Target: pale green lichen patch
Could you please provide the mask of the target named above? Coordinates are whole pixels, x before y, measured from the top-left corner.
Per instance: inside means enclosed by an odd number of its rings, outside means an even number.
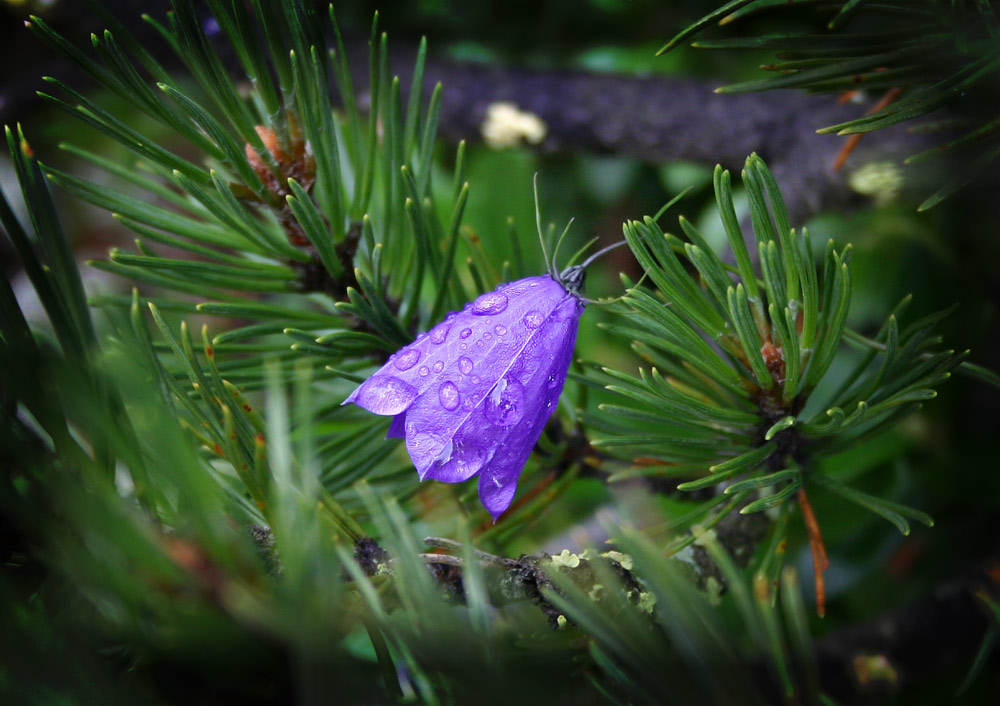
[[[710,605],[717,606],[721,603],[721,597],[725,589],[724,585],[715,576],[708,576],[705,582],[705,592]]]
[[[848,178],[848,183],[851,189],[861,194],[872,197],[877,205],[883,205],[892,201],[897,197],[904,183],[905,179],[899,166],[889,161],[869,163],[852,172]]]
[[[638,605],[637,603],[639,609],[648,614],[652,614],[656,604],[656,595],[650,592],[643,592],[639,594]]]
[[[634,563],[631,556],[617,551],[612,550],[604,553],[601,556],[614,561],[620,565],[625,570],[630,572],[633,568]]]
[[[571,553],[568,549],[564,549],[560,554],[551,556],[550,560],[553,565],[557,567],[576,568],[580,565],[581,559],[579,555]]]
[[[481,134],[487,145],[496,149],[513,147],[524,142],[531,144],[540,144],[547,134],[547,127],[543,120],[533,113],[522,111],[513,102],[499,101],[489,105],[484,121],[481,126]]]

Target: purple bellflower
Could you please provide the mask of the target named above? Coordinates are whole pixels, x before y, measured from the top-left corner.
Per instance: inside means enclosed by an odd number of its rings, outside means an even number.
[[[485,293],[390,357],[387,363],[345,399],[377,415],[394,416],[387,437],[403,438],[421,480],[428,478],[451,483],[462,482],[478,474],[479,499],[495,521],[511,504],[520,474],[549,417],[553,414],[566,378],[575,343],[578,321],[584,310],[584,300],[579,294],[586,264],[569,268],[558,277],[551,275],[534,276],[501,285],[494,291]]]

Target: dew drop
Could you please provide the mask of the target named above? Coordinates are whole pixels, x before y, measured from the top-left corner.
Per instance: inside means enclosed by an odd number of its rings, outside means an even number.
[[[430,333],[430,341],[434,344],[440,345],[445,341],[450,330],[451,326],[446,320],[434,328]]]
[[[456,385],[450,381],[446,381],[439,389],[439,402],[444,409],[451,411],[457,409],[461,401],[459,391]]]
[[[374,375],[360,388],[356,401],[358,405],[373,413],[381,415],[396,415],[402,413],[409,407],[419,394],[416,388],[401,380],[390,375]]]
[[[458,361],[458,366],[461,373],[468,375],[473,371],[474,365],[473,361],[469,357],[461,356]]]
[[[464,351],[465,350],[467,349],[467,344],[463,342],[463,343],[460,344],[459,348]]]
[[[425,459],[429,462],[433,459],[439,459],[446,458],[450,451],[448,447],[450,443],[443,440],[436,435],[426,432],[416,432],[411,425],[407,432],[407,445],[413,456]]]
[[[492,338],[492,334],[486,331],[483,335],[483,339],[486,340],[491,340]]]
[[[522,319],[525,326],[530,329],[538,329],[544,322],[545,318],[541,311],[535,310],[531,310],[526,313]]]
[[[435,373],[440,373],[443,369],[444,365],[443,361],[436,361],[438,362],[434,363],[433,368],[432,368]]]
[[[477,385],[481,382],[481,378],[477,375],[473,375],[471,378],[472,383]],[[474,395],[478,400],[478,393],[474,393]]]
[[[550,374],[547,379],[547,388],[552,389],[559,385],[561,381],[559,380],[558,376],[554,374]]]
[[[514,425],[522,418],[525,408],[525,390],[523,385],[515,379],[501,378],[493,388],[484,402],[484,414],[489,421],[500,427],[508,427]]]
[[[508,305],[508,299],[506,295],[498,291],[481,294],[471,305],[471,313],[478,316],[482,316],[498,314],[504,311]]]
[[[472,329],[470,328],[466,328],[461,331],[459,335],[461,339],[464,339],[469,337],[472,333]]]
[[[418,371],[419,375],[422,376],[426,376],[428,375],[430,371],[428,367],[426,366],[421,366]]]
[[[485,344],[484,343],[482,340],[476,342],[476,346],[479,348],[483,348]]]
[[[485,464],[486,454],[483,448],[477,445],[468,445],[456,444],[447,460],[435,464],[428,475],[444,482],[461,482],[471,477],[480,471]]]
[[[411,369],[419,360],[421,356],[420,351],[412,348],[410,348],[403,351],[397,355],[394,361],[394,366],[401,371],[405,371]]]
[[[497,335],[502,336],[507,332],[507,328],[501,324],[499,324],[494,327],[494,331],[495,331]]]

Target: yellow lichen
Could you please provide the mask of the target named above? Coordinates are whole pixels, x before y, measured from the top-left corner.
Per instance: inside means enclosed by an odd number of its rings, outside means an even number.
[[[564,566],[568,568],[575,568],[579,566],[580,562],[580,558],[578,555],[571,553],[568,549],[564,549],[559,555],[554,555],[550,557],[550,561],[554,566],[559,567]]]
[[[905,180],[899,166],[889,161],[868,163],[849,174],[848,183],[851,189],[861,194],[872,197],[877,205],[883,205],[892,201],[897,197],[903,185]]]
[[[520,110],[515,103],[501,101],[490,104],[481,127],[481,134],[487,145],[496,149],[513,147],[524,142],[531,144],[540,144],[547,134],[547,126],[537,115]]]
[[[601,555],[618,563],[621,567],[627,571],[631,571],[633,567],[633,560],[631,556],[617,551],[612,550]]]
[[[652,614],[656,603],[656,596],[650,592],[643,592],[639,594],[638,608],[648,614]]]

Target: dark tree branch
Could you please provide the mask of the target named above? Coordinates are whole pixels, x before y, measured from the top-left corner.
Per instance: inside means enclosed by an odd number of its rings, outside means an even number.
[[[739,170],[748,154],[755,151],[767,161],[781,185],[794,224],[820,211],[851,208],[864,201],[848,185],[848,176],[861,165],[887,159],[897,162],[940,141],[940,137],[912,133],[904,126],[879,131],[862,139],[841,170],[834,170],[834,164],[846,141],[843,137],[816,134],[816,129],[860,116],[867,108],[862,104],[839,105],[832,96],[814,96],[792,91],[727,95],[712,92],[718,82],[662,76],[627,76],[569,70],[535,71],[521,68],[456,62],[431,55],[426,68],[425,95],[440,81],[445,88],[439,133],[445,140],[478,140],[490,105],[506,101],[542,119],[548,131],[538,147],[544,152],[592,152],[631,156],[652,164],[682,159]],[[33,91],[41,85],[37,74],[44,71],[64,78],[70,67],[36,51],[34,55],[48,57],[37,68],[24,73],[24,63],[18,62],[18,75],[6,77],[0,121],[7,122],[24,116],[33,103]],[[81,40],[81,26],[96,30],[94,16],[73,13],[73,3],[62,3],[49,21],[75,41]],[[391,64],[405,91],[409,85],[416,48],[394,37]],[[360,39],[348,43],[348,54],[357,86],[368,85],[368,41]],[[120,14],[142,40],[160,46],[148,26],[138,21],[138,7]],[[8,28],[5,32],[23,48],[31,48],[32,39],[25,30]],[[237,63],[226,45],[218,48],[234,69]],[[920,181],[918,174],[910,169],[908,179]],[[168,64],[177,57],[163,57]]]
[[[902,608],[839,630],[820,639],[814,645],[822,688],[840,703],[862,703],[917,687],[926,679],[943,669],[971,658],[981,643],[991,619],[980,595],[990,595],[995,601],[1000,591],[1000,563],[993,559],[975,570],[937,585],[930,593]],[[537,557],[523,555],[515,559],[494,556],[473,550],[473,557],[495,570],[496,585],[490,589],[491,598],[499,604],[526,600],[536,605],[555,628],[560,614],[544,597],[539,588],[554,589],[546,572],[563,571],[586,590],[597,580],[588,560],[583,558],[575,568],[556,567],[548,554]],[[463,601],[461,568],[464,560],[452,555],[422,554],[434,574],[451,596]],[[632,601],[644,591],[641,577],[613,560],[605,559],[621,580]],[[455,551],[461,546],[451,540],[427,538],[428,545]]]
[[[626,76],[565,70],[547,71],[428,60],[425,93],[440,81],[445,88],[439,133],[449,140],[478,140],[490,105],[499,101],[515,103],[519,109],[539,116],[548,129],[539,147],[544,152],[584,151],[631,156],[652,164],[682,159],[739,170],[748,154],[758,152],[768,163],[782,187],[792,221],[796,224],[821,211],[852,208],[863,201],[848,184],[848,176],[861,165],[888,159],[899,164],[903,158],[928,148],[939,138],[911,132],[904,126],[879,131],[862,139],[840,170],[833,169],[846,138],[815,133],[817,129],[863,115],[867,107],[857,104],[838,105],[834,97],[808,95],[790,91],[729,95],[713,93],[718,82],[660,76]],[[413,53],[395,52],[393,67],[409,67]]]

